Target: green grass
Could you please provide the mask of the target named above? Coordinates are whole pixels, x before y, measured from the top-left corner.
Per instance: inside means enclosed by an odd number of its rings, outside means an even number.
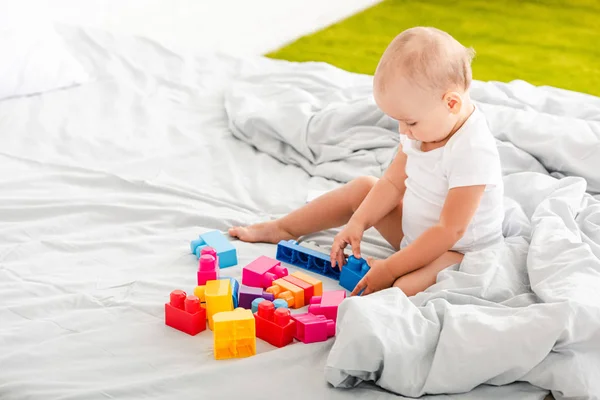
[[[535,85],[549,85],[592,94],[600,95],[600,0],[541,0],[537,1],[495,0],[450,1],[446,0],[388,0],[323,30],[304,37],[268,55],[269,57],[294,61],[323,61],[353,72],[372,74],[382,53],[392,38],[404,29],[414,26],[433,26],[448,32],[463,44],[474,48],[477,54],[473,64],[474,78],[480,80],[494,80],[507,82],[516,79],[523,79]]]

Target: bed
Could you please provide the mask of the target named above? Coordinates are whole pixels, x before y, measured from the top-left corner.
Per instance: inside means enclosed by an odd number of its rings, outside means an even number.
[[[373,149],[363,146],[369,135],[346,144],[347,157],[327,158],[329,146],[311,141],[311,130],[288,138],[280,133],[299,129],[292,118],[287,126],[283,109],[275,125],[262,114],[247,111],[263,91],[276,100],[282,92],[269,85],[269,77],[285,88],[301,87],[308,70],[324,73],[325,84],[340,88],[342,101],[363,97],[368,77],[346,73],[321,64],[302,65],[254,57],[236,58],[231,56],[175,51],[143,38],[111,34],[93,29],[58,26],[58,31],[91,79],[78,87],[0,102],[0,233],[0,399],[169,399],[190,397],[233,398],[353,398],[357,396],[371,399],[398,398],[395,394],[362,380],[343,380],[350,389],[332,387],[332,372],[349,373],[341,358],[330,360],[334,340],[308,345],[297,342],[279,350],[258,339],[256,357],[215,362],[212,352],[212,335],[208,330],[193,338],[164,325],[164,305],[173,289],[193,290],[197,261],[189,250],[189,242],[203,232],[270,219],[289,212],[314,196],[359,173],[380,173],[393,154],[394,140],[390,135]],[[540,160],[556,166],[555,173],[588,176],[589,225],[586,234],[593,269],[600,255],[598,196],[600,180],[598,165],[598,143],[584,136],[578,145],[590,149],[588,164],[566,162],[559,157]],[[551,388],[559,399],[564,388],[559,378],[544,389],[525,382],[480,382],[468,392],[438,396],[449,399],[511,398],[543,399]],[[561,91],[555,94],[572,107],[544,104],[557,115],[574,114],[568,118],[590,121],[591,138],[600,138],[600,99]],[[225,271],[227,275],[240,279],[241,267],[260,255],[275,256],[275,245],[235,242],[240,264]],[[379,235],[369,231],[364,252],[381,258],[392,252]],[[518,168],[549,174],[535,158],[520,157],[506,174],[519,174]],[[483,84],[474,88],[482,93],[500,93],[518,103],[502,84],[489,89]],[[388,130],[394,123],[374,114],[365,124]],[[333,230],[309,238],[324,247],[332,241]],[[589,372],[596,373],[597,348],[590,351]],[[526,150],[537,139],[533,134],[525,141],[514,140]],[[324,279],[324,290],[340,288],[335,281]],[[331,176],[343,164],[349,176]],[[539,89],[551,99],[555,89]],[[590,305],[590,315],[597,315],[597,305]],[[587,381],[584,391],[598,388]],[[504,140],[509,143],[511,133],[506,130]],[[319,129],[332,124],[327,118]]]

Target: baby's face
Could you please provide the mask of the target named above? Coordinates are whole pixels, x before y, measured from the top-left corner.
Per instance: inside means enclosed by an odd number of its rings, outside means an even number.
[[[436,142],[444,139],[450,134],[456,122],[456,114],[451,112],[444,101],[443,93],[436,95],[433,91],[411,84],[403,79],[390,84],[383,93],[375,88],[374,97],[380,109],[389,116],[399,121],[399,132],[406,135],[411,139],[423,142]]]

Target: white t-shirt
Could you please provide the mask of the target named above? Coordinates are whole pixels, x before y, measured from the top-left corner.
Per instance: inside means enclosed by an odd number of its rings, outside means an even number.
[[[403,217],[402,226],[404,237],[400,246],[404,248],[427,230],[438,223],[444,203],[450,188],[479,185],[487,185],[478,209],[464,235],[451,250],[463,253],[496,244],[502,241],[503,203],[503,185],[499,155],[494,138],[489,129],[484,116],[477,108],[463,125],[448,141],[444,146],[427,152],[421,151],[421,142],[409,139],[406,135],[401,135],[402,150],[407,156],[406,172],[408,177],[406,181],[406,190],[403,202]]]

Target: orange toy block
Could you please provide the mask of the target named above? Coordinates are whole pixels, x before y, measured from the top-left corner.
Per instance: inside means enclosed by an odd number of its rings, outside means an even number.
[[[319,280],[303,272],[299,271],[297,271],[290,275],[310,284],[314,287],[314,291],[313,296],[321,296],[323,292],[323,288],[322,281]],[[304,301],[308,303],[311,300],[306,300]]]
[[[304,300],[304,290],[301,288],[281,278],[273,281],[273,285],[266,290],[268,292],[273,294],[277,298],[284,299],[288,304],[289,308],[300,308],[305,305]]]
[[[306,303],[310,303],[310,299],[312,298],[314,293],[314,286],[296,277],[289,275],[282,278],[280,279],[283,279],[301,288],[304,292],[304,302]]]

